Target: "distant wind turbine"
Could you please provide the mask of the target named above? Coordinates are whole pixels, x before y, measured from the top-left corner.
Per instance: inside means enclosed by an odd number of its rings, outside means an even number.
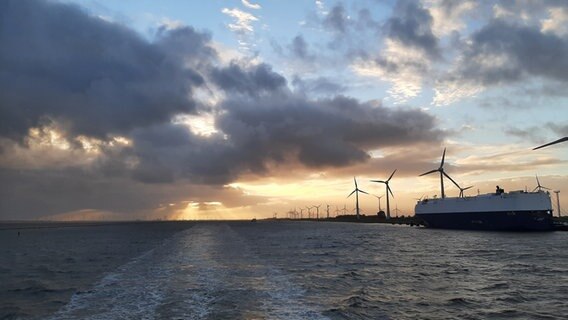
[[[389,219],[391,218],[390,213],[390,209],[389,194],[389,192],[394,199],[394,196],[391,189],[389,185],[389,183],[392,178],[397,170],[395,169],[387,180],[371,180],[371,182],[381,183],[385,184],[386,192],[385,190],[387,202],[387,219]]]
[[[439,168],[427,172],[420,175],[421,176],[427,175],[433,173],[438,172],[440,173],[441,193],[441,198],[445,198],[444,183],[444,176],[451,180],[459,189],[461,187],[447,174],[445,172],[443,167],[445,159],[446,148],[444,148],[442,159]]]
[[[550,188],[546,187],[541,185],[539,181],[538,176],[536,176],[537,184],[537,186],[533,189],[533,193],[534,192],[538,190],[540,192],[543,190],[541,189],[550,190]]]
[[[379,213],[381,210],[381,201],[380,201],[382,197],[384,197],[384,195],[382,196],[372,195],[378,199],[379,207]]]
[[[568,137],[564,137],[559,139],[543,145],[533,148],[533,150],[535,150],[552,145],[563,142],[568,141]]]
[[[310,207],[306,206],[306,208],[308,212],[308,219],[311,219],[311,209],[314,207]]]
[[[302,208],[298,209],[300,210],[300,219],[303,219],[303,213],[304,209]]]
[[[349,198],[354,192],[356,195],[356,209],[357,219],[360,219],[360,215],[359,200],[359,192],[361,192],[365,194],[369,194],[368,193],[364,191],[359,189],[357,183],[355,176],[354,179],[355,189],[349,194],[347,198]]]
[[[469,189],[473,187],[474,186],[470,186],[463,188],[462,188],[458,186],[458,187],[460,190],[460,192],[459,197],[463,198],[464,196],[464,191]]]
[[[330,205],[328,204],[326,204],[327,218],[328,220],[329,218],[329,214],[330,210],[329,212]]]
[[[396,217],[400,216],[399,215],[399,211],[400,211],[398,208],[397,203],[395,208],[394,212],[395,210]]]
[[[316,219],[319,219],[319,209],[321,206],[321,204],[317,206],[313,206],[312,208],[316,208],[317,211],[316,215]]]

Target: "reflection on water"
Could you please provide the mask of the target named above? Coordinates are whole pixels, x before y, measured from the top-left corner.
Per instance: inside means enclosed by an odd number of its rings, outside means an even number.
[[[89,228],[80,234],[59,235],[60,241],[49,249],[64,256],[56,259],[43,258],[43,264],[36,264],[38,252],[28,248],[10,249],[15,245],[2,242],[1,249],[18,256],[19,265],[32,264],[37,270],[11,278],[11,291],[2,290],[1,316],[45,317],[45,305],[49,304],[53,319],[102,319],[121,318],[144,319],[334,319],[497,318],[568,318],[568,307],[564,301],[568,293],[568,233],[502,233],[435,230],[372,224],[293,222],[263,222],[253,223],[198,223],[172,236],[173,232],[187,227],[146,226],[142,233],[135,224],[128,237],[106,241],[92,241],[76,247],[76,252],[67,248],[82,237],[93,239],[90,233],[112,238],[114,233],[125,231],[108,227]],[[82,248],[88,248],[90,258],[99,260],[108,255],[108,263],[88,263]],[[124,252],[109,254],[105,246],[129,248]],[[12,274],[15,264],[1,263],[3,273]],[[33,281],[47,282],[51,291],[43,292]],[[65,270],[80,277],[58,277],[53,274]],[[43,240],[59,237],[57,232],[43,232]],[[40,308],[28,303],[30,295]],[[0,231],[1,240],[7,239],[6,231]],[[136,234],[154,234],[138,239]]]

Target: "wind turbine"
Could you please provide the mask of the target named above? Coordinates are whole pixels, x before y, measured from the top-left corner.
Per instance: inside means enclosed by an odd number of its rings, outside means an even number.
[[[538,176],[536,176],[537,184],[537,185],[533,190],[534,193],[537,189],[540,193],[542,190],[543,189],[550,190],[550,188],[546,187],[541,185],[539,181]]]
[[[337,217],[340,211],[336,205],[335,216],[336,217]]]
[[[398,207],[396,203],[395,211],[394,209],[397,219],[399,215],[399,213],[400,209],[399,211]]]
[[[308,212],[308,219],[311,219],[311,209],[314,207],[310,207],[306,206],[306,208]]]
[[[451,180],[457,187],[461,189],[459,185],[447,174],[445,172],[443,167],[445,159],[446,148],[444,148],[442,159],[439,168],[427,172],[420,175],[418,176],[422,176],[437,172],[441,173],[440,174],[441,192],[441,198],[445,198],[444,185],[444,179],[443,181],[444,176]]]
[[[474,186],[470,186],[463,188],[462,188],[458,186],[458,187],[460,190],[460,192],[459,197],[463,198],[464,196],[464,191],[469,189],[473,187]]]
[[[319,209],[321,206],[321,204],[317,206],[313,206],[312,208],[316,208],[317,211],[316,215],[316,219],[319,219]]]
[[[533,150],[535,150],[552,145],[566,141],[568,141],[568,137],[564,137],[546,144],[533,148]]]
[[[347,211],[346,205],[344,203],[344,208],[342,209],[343,213],[343,215],[345,215]]]
[[[391,189],[390,190],[389,182],[397,170],[395,169],[387,180],[383,181],[384,180],[371,180],[371,182],[381,183],[385,184],[386,190],[387,208],[387,219],[390,219],[390,211],[389,192],[394,199],[394,196]]]
[[[379,207],[379,213],[381,210],[381,201],[380,201],[382,197],[384,197],[384,195],[382,196],[372,195],[378,199]]]
[[[368,193],[364,191],[359,189],[355,177],[354,178],[355,189],[349,194],[347,198],[349,198],[354,192],[356,195],[356,210],[357,218],[359,221],[360,217],[359,198],[359,192],[361,192],[365,194],[369,194]]]
[[[298,209],[300,210],[300,219],[303,219],[303,213],[304,209],[302,208]]]
[[[329,211],[330,205],[328,204],[326,204],[327,208],[326,207],[327,215],[327,219],[329,219]]]

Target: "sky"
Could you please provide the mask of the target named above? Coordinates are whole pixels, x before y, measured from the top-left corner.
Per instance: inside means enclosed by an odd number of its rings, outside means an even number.
[[[210,0],[206,1],[7,0],[0,4],[0,220],[248,219],[286,216],[290,210],[320,205],[320,214],[334,214],[340,208],[354,209],[353,180],[356,176],[360,189],[371,193],[360,198],[364,215],[378,212],[377,196],[385,196],[385,186],[369,181],[386,179],[397,169],[390,183],[394,196],[391,200],[391,215],[412,215],[417,198],[440,196],[439,175],[418,175],[438,167],[446,147],[445,171],[470,195],[493,192],[496,185],[508,190],[533,190],[536,186],[536,175],[543,186],[560,191],[561,212],[568,215],[568,144],[560,144],[533,151],[533,147],[568,135],[568,2],[559,0],[455,1],[442,0],[400,1],[372,0],[346,1]],[[457,196],[460,190],[446,180],[446,195]]]

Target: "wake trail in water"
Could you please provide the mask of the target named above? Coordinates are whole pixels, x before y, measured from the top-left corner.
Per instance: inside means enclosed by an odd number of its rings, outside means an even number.
[[[200,224],[175,235],[154,249],[134,259],[106,276],[89,291],[75,293],[69,303],[50,319],[160,319],[164,318],[203,319],[229,319],[252,318],[287,319],[326,319],[317,308],[304,302],[305,292],[301,286],[295,285],[284,271],[265,262],[250,248],[250,244],[227,224]]]

